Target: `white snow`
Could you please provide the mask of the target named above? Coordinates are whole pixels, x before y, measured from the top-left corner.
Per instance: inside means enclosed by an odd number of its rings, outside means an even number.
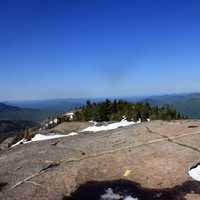
[[[37,141],[48,140],[52,139],[59,138],[67,136],[68,135],[48,135],[36,134],[31,140],[32,142]]]
[[[66,113],[66,115],[74,115],[74,113],[72,112],[68,112],[70,113]]]
[[[126,196],[120,195],[113,192],[112,188],[107,188],[109,189],[105,190],[105,194],[104,194],[100,196],[100,200],[118,200],[123,198],[123,200],[138,200],[138,198],[134,198],[131,196],[130,195]]]
[[[199,181],[200,181],[200,165],[198,165],[194,168],[191,168],[188,173],[190,177],[191,176],[194,180]]]
[[[65,136],[74,136],[79,134],[76,132],[72,132],[67,135]]]
[[[58,119],[56,118],[52,121],[56,124],[58,123]]]
[[[71,136],[77,135],[79,133],[73,132],[72,132],[67,135],[58,135],[60,134],[54,135],[47,135],[37,134],[29,141],[27,141],[27,140],[23,138],[23,139],[19,141],[15,144],[10,147],[12,147],[16,146],[20,144],[26,144],[32,142],[38,141],[49,140],[59,138]]]
[[[109,188],[105,191],[106,193],[100,196],[102,197],[99,199],[104,200],[117,200],[121,199],[121,195],[113,193],[113,190],[110,188]]]
[[[94,126],[89,126],[89,127],[84,129],[81,131],[79,132],[95,132],[111,130],[132,125],[141,123],[141,119],[140,118],[137,122],[131,121],[127,121],[124,115],[124,119],[123,119],[119,122],[115,122],[107,125],[97,126],[98,123],[94,121],[89,121],[94,124],[92,125]],[[48,135],[37,134],[29,141],[27,141],[26,139],[22,139],[15,144],[11,146],[13,147],[20,144],[24,144],[37,141],[48,140],[52,139],[65,137],[70,136],[74,136],[80,134],[76,132],[72,132],[67,135],[58,135],[60,134]],[[56,119],[55,117],[54,121],[50,121],[49,124],[53,124],[53,122],[56,123]],[[69,113],[67,114],[73,115],[73,113]],[[45,126],[48,126],[48,124],[45,124]]]
[[[132,196],[128,196],[123,199],[125,200],[138,200],[138,198],[133,198]]]
[[[117,122],[106,125],[99,126],[93,125],[95,126],[90,126],[87,128],[82,130],[81,132],[94,132],[103,131],[116,129],[120,127],[130,126],[131,125],[135,124],[135,122],[131,121],[130,122],[124,119],[123,119],[119,122]],[[137,123],[141,123],[139,120]]]
[[[98,124],[96,121],[91,120],[90,122],[89,120],[89,123],[93,123],[94,125],[94,126]]]
[[[65,113],[64,116],[67,116],[71,119],[69,120],[73,120],[74,114],[73,112],[67,112],[69,113]]]
[[[26,139],[23,139],[19,141],[18,142],[11,146],[12,147],[16,146],[20,144],[28,143]]]

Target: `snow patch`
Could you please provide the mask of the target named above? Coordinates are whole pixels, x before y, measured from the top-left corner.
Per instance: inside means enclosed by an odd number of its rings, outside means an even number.
[[[52,121],[56,124],[58,123],[58,119],[56,118]]]
[[[113,193],[113,190],[110,188],[109,188],[105,191],[106,193],[100,196],[102,197],[99,199],[104,200],[117,200],[121,199],[121,195]]]
[[[95,126],[90,126],[87,128],[82,130],[81,132],[93,132],[104,131],[116,129],[120,127],[122,127],[129,126],[134,124],[136,123],[132,121],[128,121],[124,119],[123,119],[119,122],[117,122],[106,125],[99,126],[93,125]],[[141,121],[137,121],[139,122],[135,122],[137,123],[141,123]]]
[[[107,188],[109,189],[105,190],[105,194],[101,195],[100,200],[121,200],[119,199],[128,200],[138,200],[138,198],[134,198],[131,196],[130,195],[126,196],[114,193],[112,189],[113,188]]]
[[[200,164],[195,165],[197,166],[191,168],[188,173],[190,177],[192,177],[194,180],[199,181],[200,181]]]
[[[76,132],[72,132],[67,135],[65,136],[74,136],[79,134]]]
[[[89,123],[93,123],[94,126],[98,124],[96,121],[91,120],[90,122],[89,120]]]
[[[62,116],[66,116],[69,117],[70,120],[73,120],[74,116],[74,113],[73,112],[70,112],[66,113]]]
[[[20,144],[26,144],[32,142],[38,141],[49,140],[59,138],[71,136],[77,135],[79,133],[73,132],[72,132],[67,135],[58,135],[60,134],[54,135],[47,135],[37,134],[29,141],[27,141],[27,140],[23,138],[23,139],[19,141],[15,144],[10,147],[12,147],[16,146]]]
[[[23,139],[19,141],[18,142],[11,146],[12,147],[16,146],[20,144],[28,143],[30,141],[25,140],[27,139]]]
[[[48,135],[36,134],[31,140],[32,142],[37,141],[47,140],[54,139],[58,138],[65,137],[65,135]]]
[[[123,199],[125,200],[138,200],[138,198],[133,198],[132,196],[128,196]]]
[[[23,138],[23,139],[19,141],[15,144],[10,147],[12,147],[16,146],[20,144],[24,144],[37,141],[47,140],[59,138],[70,136],[74,136],[79,134],[81,132],[93,132],[106,131],[116,129],[122,127],[131,126],[129,125],[139,124],[142,122],[140,118],[137,122],[131,121],[127,121],[125,116],[123,116],[123,119],[119,122],[112,123],[107,125],[97,126],[98,123],[94,121],[90,121],[88,122],[93,123],[93,126],[89,126],[89,127],[84,129],[78,133],[76,132],[72,132],[67,135],[58,135],[60,134],[54,135],[47,135],[37,134],[29,141]],[[54,120],[49,122],[49,124],[51,124],[56,123],[57,121],[56,117]],[[73,113],[67,113],[70,114],[72,116]],[[46,128],[48,125],[48,124],[45,124]],[[149,120],[147,119],[147,121],[151,121]]]

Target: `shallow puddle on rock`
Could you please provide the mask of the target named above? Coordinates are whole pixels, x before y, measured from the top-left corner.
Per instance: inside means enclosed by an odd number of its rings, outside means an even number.
[[[178,185],[172,188],[156,189],[150,189],[141,187],[140,184],[131,181],[125,180],[118,180],[116,181],[106,181],[102,182],[92,181],[79,186],[75,192],[70,195],[72,196],[66,196],[62,199],[65,200],[126,200],[128,199],[133,200],[186,200],[185,198],[186,194],[192,193],[193,194],[199,194],[200,196],[200,183],[195,181],[187,181],[180,185]],[[112,193],[116,195],[110,195],[110,199],[109,197],[104,195],[105,194],[112,194]],[[102,197],[108,197],[106,198],[102,199],[104,198]],[[130,198],[127,197],[132,197],[132,199]]]

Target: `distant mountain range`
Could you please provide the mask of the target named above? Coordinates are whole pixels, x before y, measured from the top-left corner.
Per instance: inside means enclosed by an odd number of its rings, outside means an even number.
[[[9,105],[5,103],[0,103],[0,120],[22,120],[37,121],[41,121],[39,120],[43,118],[44,112],[38,109],[27,108],[23,108],[13,105]],[[45,115],[44,117],[46,117]]]
[[[66,112],[71,110],[82,105],[86,102],[86,99],[53,99],[51,100],[43,100],[23,101],[8,101],[1,103],[0,104],[0,120],[26,120],[40,122],[48,118],[48,117],[52,117],[58,115],[62,112]]]
[[[54,116],[62,112],[66,112],[80,106],[85,104],[88,99],[56,99],[44,100],[22,101],[7,101],[0,104],[0,120],[29,120],[38,122],[43,120],[50,116]],[[160,106],[165,104],[169,104],[174,106],[178,111],[186,115],[191,118],[200,118],[200,93],[191,93],[187,94],[182,94],[162,95],[158,96],[140,97],[117,97],[117,99],[123,99],[132,102],[137,102],[139,101],[144,102],[148,102],[153,105],[157,105]],[[91,101],[101,101],[106,98],[92,98]],[[115,99],[113,98],[109,98],[110,100]]]
[[[200,117],[200,93],[190,93],[188,94],[178,94],[168,95],[154,96],[146,98],[143,101],[149,102],[150,104],[157,105],[162,106],[160,105],[168,104],[173,105],[176,109],[178,111],[185,114],[186,115],[190,118],[199,119]]]
[[[22,108],[27,108],[43,110],[54,112],[64,112],[69,110],[75,107],[78,107],[82,105],[86,102],[87,99],[50,99],[46,100],[36,100],[18,101],[10,101],[2,102],[9,105],[16,106]]]
[[[16,106],[11,106],[4,103],[0,103],[0,112],[4,112],[13,111],[18,111],[22,109]]]

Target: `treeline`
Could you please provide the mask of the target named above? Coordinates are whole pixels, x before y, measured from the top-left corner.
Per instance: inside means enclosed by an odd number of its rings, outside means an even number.
[[[76,110],[74,119],[78,121],[89,121],[91,120],[99,122],[106,121],[120,121],[124,116],[128,120],[132,120],[137,121],[140,119],[143,121],[147,121],[147,119],[155,120],[157,119],[168,120],[181,119],[185,119],[186,117],[182,114],[176,111],[176,109],[169,105],[165,105],[160,107],[156,106],[152,106],[148,103],[132,103],[122,100],[117,100],[111,101],[107,99],[103,102],[95,103],[97,102],[92,102],[88,100],[85,106],[83,106]]]

